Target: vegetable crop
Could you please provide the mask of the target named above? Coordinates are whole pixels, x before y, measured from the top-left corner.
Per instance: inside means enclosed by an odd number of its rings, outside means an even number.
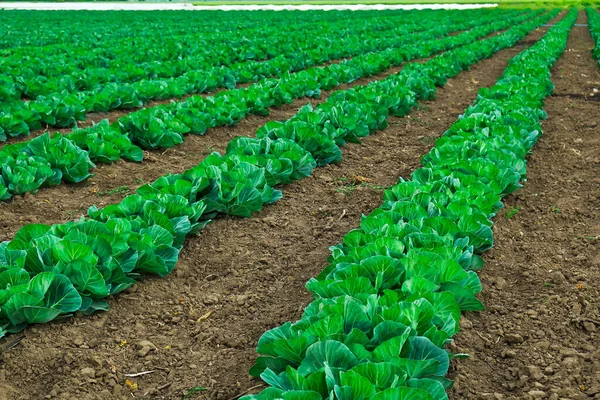
[[[590,33],[594,41],[595,45],[594,49],[592,50],[593,56],[598,61],[598,65],[600,69],[600,15],[596,9],[589,7],[586,10],[588,18],[588,25]]]
[[[324,67],[317,67],[286,75],[278,79],[268,79],[244,89],[235,89],[219,93],[211,97],[194,96],[184,101],[141,110],[122,117],[112,126],[105,120],[86,129],[75,129],[63,139],[71,142],[76,151],[89,157],[88,164],[81,163],[79,158],[64,159],[65,167],[79,170],[81,178],[89,176],[94,163],[109,163],[122,158],[131,161],[140,161],[144,158],[141,148],[151,149],[172,147],[182,142],[186,134],[205,134],[207,129],[218,126],[235,124],[250,114],[267,114],[269,107],[281,105],[303,96],[319,97],[321,89],[328,90],[343,83],[349,83],[359,78],[375,74],[414,58],[427,56],[464,45],[498,30],[528,19],[532,16],[538,21],[549,18],[550,14],[539,16],[540,12],[529,14],[518,14],[513,18],[490,23],[490,17],[485,16],[482,20],[477,20],[457,23],[452,22],[412,36],[413,44],[402,47],[394,47],[378,52],[364,54],[342,62]],[[0,198],[7,199],[13,194],[37,191],[41,187],[59,184],[61,180],[53,176],[36,174],[27,157],[19,162],[22,167],[21,174],[17,177],[6,174],[0,180]],[[0,152],[0,156],[5,154],[6,166],[23,156],[23,144],[6,145]],[[52,162],[39,153],[34,165],[43,165],[52,168]],[[454,36],[440,37],[452,31],[475,26],[474,28]],[[10,184],[16,179],[29,182],[27,186],[16,188]],[[344,123],[341,119],[349,121],[350,117],[341,112],[338,123]],[[406,36],[393,43],[406,43]],[[488,25],[479,26],[484,20]],[[55,136],[53,140],[60,140]]]
[[[35,224],[24,226],[11,241],[0,244],[0,334],[22,330],[28,323],[42,323],[75,311],[90,312],[107,309],[106,296],[119,292],[132,285],[141,273],[152,273],[164,276],[172,271],[186,236],[197,232],[212,218],[222,213],[246,217],[280,198],[282,193],[273,186],[308,176],[316,166],[338,161],[339,146],[384,127],[389,114],[404,115],[416,104],[416,99],[431,98],[435,92],[435,87],[479,60],[513,44],[533,29],[553,17],[554,13],[539,16],[521,25],[516,25],[499,35],[476,41],[473,36],[468,44],[437,56],[423,64],[417,63],[409,64],[399,73],[380,81],[333,94],[326,102],[314,109],[306,106],[295,116],[281,125],[266,125],[258,131],[256,139],[238,138],[231,142],[225,155],[215,153],[206,158],[197,166],[180,174],[163,176],[151,184],[145,185],[119,203],[100,209],[93,207],[88,211],[89,218],[51,226]],[[465,221],[469,234],[478,237],[480,219],[474,217]],[[466,236],[461,243],[468,248],[469,240]],[[482,237],[481,249],[489,245]],[[260,372],[260,364],[253,372]]]
[[[429,30],[452,21],[470,21],[469,14],[486,16],[490,21],[498,16],[489,12],[471,11],[467,15],[444,12],[431,12],[432,19],[424,23],[415,23],[411,13],[389,14],[388,18],[342,19],[317,24],[310,22],[279,24],[265,28],[251,27],[238,32],[231,28],[204,35],[202,41],[195,35],[166,36],[159,51],[152,41],[118,41],[108,48],[103,43],[99,48],[87,49],[78,57],[72,57],[82,51],[69,45],[46,48],[42,57],[30,58],[26,49],[13,49],[6,58],[0,58],[5,89],[0,90],[0,115],[8,118],[0,118],[0,140],[13,136],[27,135],[30,131],[46,126],[62,128],[72,126],[85,118],[86,113],[136,108],[152,100],[162,100],[190,94],[213,91],[218,88],[232,88],[238,83],[257,82],[265,78],[299,70],[328,61],[362,54],[373,49],[380,50],[405,44],[413,33]],[[504,12],[507,16],[524,14],[515,10]]]
[[[482,288],[475,271],[483,266],[480,254],[494,244],[490,220],[502,206],[501,198],[519,188],[525,174],[526,156],[541,135],[540,120],[544,118],[543,99],[553,91],[549,70],[565,49],[569,32],[577,17],[577,12],[573,10],[537,43],[512,59],[502,78],[492,88],[480,90],[477,101],[451,127],[422,160],[423,167],[413,172],[411,180],[402,180],[384,193],[384,204],[362,220],[359,228],[348,233],[341,244],[331,248],[330,264],[321,274],[306,284],[315,300],[307,306],[301,319],[266,332],[259,341],[257,351],[262,354],[250,372],[261,377],[271,387],[256,395],[244,396],[244,400],[302,399],[447,399],[445,392],[452,384],[446,377],[450,359],[456,356],[444,348],[458,331],[460,312],[480,310],[484,307],[475,296]]]

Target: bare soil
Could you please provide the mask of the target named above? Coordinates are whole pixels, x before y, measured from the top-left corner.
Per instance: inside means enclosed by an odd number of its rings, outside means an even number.
[[[186,398],[233,399],[249,390],[259,391],[261,382],[248,376],[248,370],[254,361],[257,340],[264,331],[299,316],[310,298],[304,287],[305,282],[325,267],[330,246],[340,241],[345,233],[359,225],[360,217],[381,204],[381,188],[395,183],[400,176],[408,176],[419,164],[419,159],[475,98],[478,88],[492,85],[502,73],[509,59],[525,48],[522,43],[479,63],[438,89],[437,100],[425,102],[408,117],[390,119],[390,127],[365,139],[363,144],[345,147],[343,163],[318,169],[311,177],[285,187],[283,199],[249,219],[219,218],[202,231],[199,237],[188,239],[174,274],[162,279],[146,277],[142,283],[111,300],[110,311],[90,316],[79,316],[25,329],[22,341],[3,354],[0,366],[0,400],[50,398],[73,399],[180,399],[192,388],[207,388]],[[251,133],[265,121],[258,117],[243,122],[236,127],[217,130],[202,138],[190,137],[182,149],[172,150],[135,170],[130,164],[110,166],[114,180],[128,179],[131,185],[140,177],[151,179],[171,168],[181,169],[200,160],[205,149],[211,146],[220,149],[234,135]],[[44,192],[22,199],[19,208],[12,205],[15,221],[21,215],[35,215],[36,222],[61,222],[77,202],[84,204],[95,194],[91,189],[106,187],[104,183],[96,183],[44,199]],[[7,239],[15,229],[15,222],[11,218],[2,234]],[[284,108],[269,118],[284,118],[294,110]],[[541,29],[528,36],[528,40],[539,38],[545,30]],[[356,185],[360,177],[368,178],[366,184]],[[0,344],[9,342],[17,336],[12,334]],[[126,374],[148,372],[132,378]],[[203,142],[193,149],[194,144],[196,140]],[[153,172],[144,174],[149,165]]]
[[[600,266],[600,95],[593,90],[600,90],[600,70],[591,56],[592,42],[587,26],[573,27],[566,51],[553,70],[554,95],[547,99],[545,109],[550,117],[543,123],[544,133],[528,163],[528,178],[524,188],[506,199],[506,212],[519,210],[509,219],[504,211],[497,217],[494,227],[496,247],[485,255],[485,267],[481,274],[483,285],[482,299],[488,308],[485,312],[468,314],[461,322],[462,332],[457,335],[454,350],[469,353],[472,358],[454,363],[456,383],[451,399],[600,399],[600,393]],[[587,23],[585,14],[581,12],[577,23]]]

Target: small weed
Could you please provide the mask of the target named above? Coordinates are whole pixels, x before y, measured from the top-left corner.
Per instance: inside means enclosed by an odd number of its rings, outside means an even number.
[[[130,193],[131,189],[127,186],[120,186],[113,189],[105,191],[101,191],[97,192],[98,196],[109,196],[117,194],[122,194],[124,195]]]
[[[548,288],[552,288],[553,286],[554,285],[548,282],[547,282],[543,285]]]
[[[552,212],[556,214],[560,214],[561,213],[561,209],[555,205],[552,205],[551,210]]]
[[[368,184],[364,183],[360,185],[363,187],[366,187],[374,191],[379,191],[387,189],[387,186],[378,185],[374,184]]]
[[[388,187],[379,185],[367,183],[368,182],[361,182],[363,183],[355,184],[349,184],[344,186],[338,187],[337,192],[343,193],[347,195],[359,188],[366,188],[375,191],[379,191],[384,190]]]
[[[337,189],[336,191],[343,194],[347,195],[351,193],[355,190],[356,190],[357,186],[353,185],[350,185],[346,186],[342,186],[338,188]]]
[[[189,389],[187,391],[183,398],[183,400],[191,399],[192,397],[190,396],[194,396],[199,394],[200,392],[207,391],[207,389],[202,387],[197,386]]]
[[[208,155],[212,153],[217,151],[217,149],[213,147],[210,147],[206,149],[202,152],[204,155]]]
[[[506,218],[509,219],[513,218],[520,210],[520,207],[514,207],[512,208],[506,212]]]
[[[415,121],[418,125],[426,127],[429,127],[433,124],[429,121],[427,121],[422,118],[418,116],[414,116],[413,115],[412,120]]]
[[[600,235],[595,236],[589,235],[582,235],[584,236],[579,236],[580,239],[588,240],[591,241],[600,240]]]

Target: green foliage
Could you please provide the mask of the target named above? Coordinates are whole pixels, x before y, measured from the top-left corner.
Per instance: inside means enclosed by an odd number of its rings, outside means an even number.
[[[117,194],[127,194],[132,190],[128,187],[130,186],[122,185],[124,186],[119,186],[113,189],[112,189],[105,191],[101,191],[97,192],[98,196],[109,196]]]
[[[451,355],[443,348],[458,330],[461,311],[482,310],[483,306],[475,296],[482,288],[475,271],[482,267],[479,254],[493,245],[491,219],[501,207],[501,197],[517,189],[525,173],[525,158],[541,133],[539,122],[546,115],[541,111],[542,99],[551,93],[549,70],[565,47],[569,31],[578,14],[571,11],[567,17],[553,28],[536,44],[513,59],[502,78],[490,89],[481,91],[477,102],[452,126],[423,159],[423,167],[414,172],[410,181],[403,180],[385,192],[383,206],[362,219],[360,228],[348,233],[341,244],[331,248],[330,265],[317,277],[306,283],[314,298],[299,321],[282,325],[265,333],[259,341],[257,351],[262,354],[250,372],[273,387],[243,399],[285,399],[288,395],[306,399],[330,398],[329,393],[335,393],[336,398],[380,399],[385,398],[445,399],[445,390],[452,384],[445,379]],[[431,63],[454,71],[452,65],[439,57]],[[444,80],[432,75],[438,83]],[[307,382],[320,382],[313,386]]]
[[[101,209],[89,208],[89,219],[49,227],[34,225],[24,227],[11,242],[3,243],[0,270],[24,270],[30,278],[44,272],[68,277],[81,297],[79,311],[90,312],[107,307],[104,297],[122,290],[131,285],[141,272],[166,275],[174,268],[179,251],[187,235],[199,231],[213,216],[222,213],[239,216],[248,216],[280,198],[282,194],[272,186],[308,177],[316,166],[339,161],[341,154],[339,147],[387,126],[386,118],[391,114],[403,115],[413,107],[419,97],[430,98],[441,75],[456,74],[460,69],[429,68],[436,56],[420,70],[409,66],[399,74],[366,86],[334,94],[317,108],[305,107],[297,115],[282,123],[268,124],[257,132],[257,138],[238,138],[231,142],[225,155],[212,154],[196,167],[178,175],[167,175],[150,184],[145,185],[119,203]],[[27,143],[5,146],[0,153],[5,164],[0,194],[21,193],[56,183],[62,178],[75,182],[86,178],[91,162],[83,148],[87,148],[95,160],[112,161],[117,153],[134,155],[142,151],[118,134],[118,127],[103,122],[65,137],[46,134]],[[513,43],[530,29],[552,16],[546,15],[521,26],[514,27],[502,35],[444,53],[440,58],[462,57],[464,66]],[[142,130],[144,116],[149,116],[161,126],[178,126],[180,120],[168,110],[178,113],[194,108],[225,110],[219,106],[221,97],[212,100],[199,97],[178,105],[160,107],[124,118],[119,125]],[[478,240],[478,247],[490,246],[489,227],[479,218],[470,215],[444,230],[464,229],[464,239]],[[434,41],[429,53],[470,43],[492,30],[512,23],[504,21],[489,27],[477,28],[464,34]],[[320,290],[329,293],[353,291],[364,286],[364,277],[359,276],[352,287],[323,286]],[[448,286],[458,297],[463,307],[479,307],[461,287]],[[404,289],[407,294],[420,293],[428,284],[417,276]],[[2,329],[8,331],[20,330],[25,322],[36,322],[35,318],[14,325],[6,314]],[[215,114],[222,125],[240,117],[220,111]],[[156,140],[163,140],[173,132],[169,129],[152,132]],[[25,290],[25,286],[11,284],[2,290]],[[232,91],[231,98],[240,98],[242,91]],[[433,281],[433,285],[448,285],[453,282]],[[469,290],[478,290],[478,286],[467,281]],[[6,302],[16,292],[4,292]],[[422,76],[415,74],[416,70],[428,72]],[[428,54],[414,46],[414,52]]]
[[[593,57],[598,61],[598,65],[600,69],[600,15],[598,12],[598,10],[591,7],[587,7],[586,10],[588,18],[588,24],[589,30],[591,35],[594,40],[595,45],[592,51]]]
[[[131,161],[138,162],[143,160],[143,153],[140,148],[132,144],[130,139],[124,135],[114,126],[109,125],[108,120],[104,120],[99,123],[84,129],[74,129],[72,133],[65,137],[80,148],[87,151],[91,160],[95,162],[109,164],[122,158]]]
[[[539,137],[542,101],[551,91],[549,69],[565,48],[569,30],[577,15],[572,12],[536,44],[513,59],[496,86],[479,92],[478,101],[446,132],[409,180],[402,180],[384,193],[384,204],[362,220],[359,228],[348,233],[341,244],[333,246],[328,268],[306,284],[314,299],[298,322],[290,322],[266,332],[259,341],[257,351],[262,354],[250,371],[272,387],[245,399],[308,399],[339,398],[385,399],[444,399],[451,382],[445,378],[452,354],[443,349],[457,331],[461,312],[484,309],[476,296],[482,289],[475,271],[483,266],[479,254],[494,245],[490,220],[502,206],[501,197],[519,188],[525,172],[525,158]],[[439,41],[437,51],[449,50],[419,66],[408,66],[395,76],[334,94],[316,108],[306,107],[289,120],[265,125],[254,139],[239,138],[231,142],[225,155],[213,153],[195,167],[181,174],[164,176],[144,186],[117,204],[88,210],[89,218],[52,226],[34,224],[23,227],[12,241],[0,244],[0,333],[16,332],[29,323],[41,323],[75,311],[88,312],[107,309],[106,297],[132,285],[142,272],[165,276],[173,270],[186,236],[197,232],[217,214],[248,216],[282,196],[273,186],[309,175],[315,166],[339,161],[339,147],[387,126],[387,116],[407,113],[418,99],[432,98],[437,86],[477,61],[517,42],[529,31],[555,16],[555,11],[481,41],[474,41],[487,31],[480,29]],[[30,148],[28,144],[10,148],[0,154],[16,158],[23,153],[35,160],[52,144],[57,148],[48,162],[50,169],[76,180],[80,171],[68,168],[60,161],[78,154],[71,140],[47,135]],[[126,123],[138,128],[142,123],[133,118]],[[163,114],[148,114],[158,120]]]
[[[89,154],[89,162],[110,163],[122,158],[137,162],[143,159],[143,149],[169,148],[181,143],[187,134],[205,134],[208,128],[235,124],[250,114],[268,114],[268,108],[286,103],[303,96],[318,96],[321,89],[326,89],[383,71],[393,65],[399,65],[411,58],[428,56],[434,53],[458,47],[539,13],[508,12],[513,18],[479,26],[498,17],[479,10],[483,15],[480,19],[455,21],[445,13],[441,14],[441,21],[449,20],[439,26],[440,21],[430,21],[423,27],[412,26],[399,28],[404,33],[433,26],[428,30],[397,36],[378,44],[386,50],[360,55],[337,64],[303,70],[294,74],[285,74],[279,79],[266,79],[245,89],[233,89],[210,97],[194,96],[182,102],[145,109],[124,116],[111,126],[106,119],[86,129],[75,128],[66,138],[76,147]],[[340,146],[348,141],[356,143],[374,129],[384,129],[388,113],[402,117],[416,105],[416,98],[431,99],[435,91],[435,84],[443,84],[449,72],[456,74],[463,69],[450,55],[442,55],[438,61],[423,65],[415,63],[406,66],[400,78],[383,81],[382,85],[389,85],[396,97],[388,96],[385,103],[374,109],[372,104],[381,102],[376,92],[343,91],[332,95],[330,100],[316,110],[307,107],[286,123],[273,122],[257,132],[258,138],[285,139],[296,140],[309,152],[318,166],[341,160]],[[294,160],[302,163],[302,169],[290,170],[289,162],[272,158],[260,165],[267,168],[266,178],[269,184],[286,183],[309,173],[305,160]],[[30,177],[26,171],[20,169],[17,173],[9,170],[11,181],[4,185],[6,192],[2,197],[33,191],[44,185],[56,184],[56,178],[47,180],[43,177]],[[62,160],[62,169],[75,169],[84,177],[82,159],[78,156]],[[38,114],[52,116],[52,107],[37,104]],[[449,32],[476,26],[460,35],[438,38]],[[340,48],[333,48],[333,57],[340,57],[340,49],[345,48],[340,41]],[[10,153],[21,145],[8,145],[3,148]],[[291,176],[283,177],[284,171],[291,171]],[[360,47],[356,52],[363,52],[369,47]],[[72,178],[67,174],[64,179],[69,182]],[[445,69],[437,71],[442,62]],[[0,195],[5,192],[0,185]]]
[[[506,218],[509,219],[513,218],[520,210],[520,207],[514,207],[512,208],[506,212]]]
[[[28,142],[4,147],[0,152],[1,171],[3,180],[0,185],[0,198],[7,199],[13,194],[23,194],[29,192],[35,192],[41,187],[58,185],[63,180],[70,183],[80,182],[91,176],[89,170],[95,166],[89,158],[88,153],[73,144],[66,138],[59,134],[52,137],[47,133]]]
[[[124,39],[111,32],[97,33],[99,24],[87,24],[78,31],[71,15],[61,13],[60,22],[73,21],[64,27],[72,33],[57,37],[58,30],[51,24],[42,32],[43,38],[57,43],[47,48],[35,47],[36,57],[31,59],[28,46],[43,39],[33,39],[28,29],[21,48],[16,32],[11,32],[10,48],[2,59],[3,73],[1,92],[0,125],[6,136],[27,135],[30,130],[46,125],[56,127],[72,126],[85,118],[85,113],[135,108],[153,100],[161,100],[212,91],[218,88],[232,89],[239,83],[251,83],[305,69],[329,60],[362,55],[369,52],[401,47],[422,36],[431,39],[440,27],[449,23],[459,24],[456,30],[472,27],[470,16],[486,16],[490,22],[497,17],[489,10],[464,11],[461,24],[457,13],[430,11],[381,11],[377,17],[368,12],[333,12],[326,15],[320,12],[308,12],[304,14],[261,12],[260,24],[252,24],[246,13],[228,13],[226,18],[219,14],[215,20],[204,17],[208,12],[192,16],[211,27],[200,36],[181,30],[180,25],[190,25],[190,15],[173,14],[166,18],[163,13],[156,24],[148,26],[147,20],[130,13],[130,29],[122,35],[129,38],[132,32],[145,32],[152,40],[143,36],[134,41]],[[305,96],[318,97],[320,88],[306,87],[306,82],[295,81],[281,93],[283,101],[289,90],[302,91]],[[100,24],[104,27],[113,27],[115,31],[123,30],[119,24],[122,16],[108,12],[110,16]],[[43,18],[29,14],[22,23],[29,28]],[[64,36],[72,37],[74,43],[62,43]],[[505,15],[519,15],[517,11],[504,11]],[[415,22],[417,13],[427,22]],[[10,13],[19,21],[22,15]],[[136,30],[135,22],[144,24]],[[413,39],[410,33],[418,33]]]
[[[131,161],[141,161],[144,155],[142,149],[169,148],[181,143],[187,134],[205,134],[208,128],[235,124],[250,114],[268,114],[268,108],[290,102],[295,98],[319,95],[321,89],[326,89],[383,71],[393,65],[399,65],[411,58],[428,56],[434,53],[458,47],[497,30],[527,19],[540,13],[507,12],[511,19],[484,24],[496,19],[497,15],[478,10],[482,15],[479,19],[467,20],[443,13],[438,20],[429,21],[424,26],[416,25],[401,26],[402,35],[395,35],[386,41],[378,41],[374,46],[385,50],[360,55],[337,64],[307,69],[291,74],[284,74],[278,79],[266,79],[245,89],[235,89],[219,93],[211,97],[194,96],[182,102],[145,109],[124,116],[111,126],[106,119],[86,129],[75,128],[66,138],[82,151],[89,153],[89,160],[98,163],[110,163],[122,158]],[[426,99],[433,97],[436,83],[443,83],[446,72],[437,75],[434,70],[415,63],[407,66],[402,76],[403,82],[386,79],[385,84],[394,86],[398,99],[387,98],[387,103],[375,111],[363,93],[351,91],[334,94],[329,102],[314,111],[308,107],[285,124],[274,123],[257,132],[257,137],[286,138],[301,141],[319,166],[341,160],[340,146],[347,141],[358,143],[360,137],[368,135],[371,130],[385,128],[387,113],[402,116],[415,106],[417,98]],[[57,179],[45,180],[45,177],[32,177],[20,168],[17,173],[9,170],[11,181],[0,186],[0,198],[35,190],[44,185],[56,184]],[[260,166],[267,167],[266,179],[270,184],[285,183],[309,173],[305,160],[294,160],[303,164],[288,177],[283,177],[283,171],[290,171],[289,162],[272,158]],[[369,40],[362,40],[360,48],[344,46],[343,41],[331,50],[331,57],[342,57],[347,48],[356,55],[371,49]],[[84,177],[82,159],[78,156],[74,158],[66,157],[62,162],[62,169],[76,169]],[[30,102],[38,114],[48,120],[54,116],[52,106]],[[450,32],[472,27],[476,27],[457,36],[438,38]],[[19,123],[15,121],[7,123],[6,132],[11,136]],[[21,145],[8,145],[3,148],[8,152],[14,152]],[[303,68],[312,63],[302,62],[297,67]],[[323,54],[319,51],[318,61],[323,61]],[[462,69],[455,65],[454,72],[458,73]],[[437,82],[430,78],[430,73],[437,77]],[[64,179],[69,182],[72,178],[67,174]],[[410,90],[401,83],[410,83]],[[390,27],[384,24],[386,33]],[[260,73],[261,79],[268,74]],[[276,181],[272,174],[279,175]]]

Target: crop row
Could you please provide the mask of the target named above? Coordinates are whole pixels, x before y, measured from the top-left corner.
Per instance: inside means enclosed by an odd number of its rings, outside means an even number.
[[[4,11],[0,16],[0,23],[3,29],[0,41],[0,55],[11,55],[20,50],[41,51],[43,55],[54,50],[84,48],[88,50],[100,48],[110,51],[110,47],[119,46],[130,40],[163,39],[156,37],[157,32],[169,37],[173,36],[202,35],[208,32],[233,32],[263,25],[286,25],[291,21],[316,24],[344,19],[349,22],[382,16],[382,12],[362,11],[354,13],[333,11],[329,12],[281,12],[269,11],[255,12],[249,11],[239,12],[205,11],[201,13],[190,13],[183,11],[151,11],[140,14],[135,11],[107,11],[99,13],[95,11],[54,11],[50,13],[40,13],[36,11]],[[383,11],[388,17],[406,14],[408,11]],[[122,24],[125,19],[128,24]]]
[[[594,41],[595,45],[594,49],[592,50],[593,56],[598,61],[598,65],[600,68],[600,15],[596,9],[589,7],[586,10],[588,18],[588,25],[590,33]]]
[[[542,134],[540,120],[545,118],[542,101],[553,91],[549,70],[566,47],[569,32],[577,17],[577,11],[573,10],[538,42],[512,59],[503,76],[493,87],[481,89],[476,102],[466,110],[422,160],[423,167],[413,172],[411,180],[400,179],[399,183],[385,191],[383,205],[361,220],[360,228],[348,233],[340,244],[331,248],[330,263],[319,276],[310,280],[306,285],[315,300],[307,306],[301,319],[266,332],[259,341],[257,351],[262,354],[250,373],[260,376],[271,387],[256,395],[244,396],[244,400],[308,399],[367,399],[371,400],[402,399],[436,400],[447,399],[445,391],[453,384],[446,377],[451,359],[456,356],[445,349],[459,329],[461,311],[483,310],[483,305],[475,296],[482,288],[476,271],[484,265],[480,254],[493,246],[492,219],[502,206],[501,198],[519,188],[526,171],[526,156]]]
[[[36,11],[17,11],[3,10],[0,20],[4,33],[0,39],[0,55],[7,56],[23,50],[46,52],[64,48],[72,50],[78,47],[88,48],[107,47],[137,38],[141,39],[154,36],[158,30],[168,36],[178,36],[201,33],[209,29],[217,31],[229,31],[233,29],[247,29],[260,22],[260,17],[253,13],[233,13],[229,14],[220,12],[195,13],[175,12],[167,11],[158,18],[151,12],[143,14],[125,11],[99,13],[94,11],[55,11],[47,13],[40,13]],[[314,21],[314,15],[300,14],[297,19],[307,22]],[[272,14],[264,17],[271,23],[280,23],[285,16],[281,19]],[[328,15],[321,15],[328,22]],[[122,20],[127,20],[128,24],[122,24]]]
[[[197,232],[218,214],[248,216],[280,198],[282,193],[273,187],[309,176],[316,166],[339,161],[341,157],[339,146],[386,127],[388,115],[405,115],[421,99],[432,98],[438,85],[478,61],[514,44],[529,32],[558,13],[554,12],[521,25],[514,26],[501,34],[454,49],[423,63],[407,64],[400,73],[366,85],[335,93],[315,109],[305,107],[289,120],[281,123],[268,123],[257,131],[256,138],[236,138],[230,142],[225,155],[214,153],[204,159],[199,165],[180,174],[163,176],[151,184],[145,185],[119,203],[100,209],[92,207],[88,210],[89,218],[51,226],[40,224],[27,225],[19,230],[12,241],[0,243],[0,335],[22,329],[29,323],[42,323],[75,311],[90,312],[107,309],[106,296],[119,292],[132,285],[141,273],[168,275],[175,266],[179,252],[187,235]]]
[[[294,54],[298,52],[296,46],[317,47],[329,42],[334,43],[348,35],[352,36],[363,32],[386,31],[411,22],[408,16],[388,18],[372,18],[352,23],[347,20],[325,22],[321,25],[295,21],[284,26],[251,27],[238,31],[213,31],[201,35],[168,36],[162,39],[158,52],[154,40],[125,41],[109,48],[77,49],[72,52],[69,47],[48,50],[50,54],[24,60],[21,51],[0,61],[0,65],[6,68],[5,76],[11,78],[15,85],[13,92],[4,92],[5,100],[19,99],[21,95],[31,99],[64,91],[69,93],[95,89],[106,83],[130,83],[145,79],[173,78],[193,70],[209,69],[219,66],[230,66],[236,63],[251,60],[265,60],[273,58],[280,54]],[[319,37],[323,40],[315,42]],[[138,60],[143,53],[143,58]]]
[[[349,20],[344,18],[316,24],[312,21],[294,21],[284,25],[278,24],[270,26],[268,18],[260,28],[252,27],[234,32],[217,30],[209,33],[162,37],[158,48],[154,40],[127,40],[109,47],[100,47],[71,49],[67,46],[50,50],[49,54],[34,58],[26,58],[20,51],[0,62],[17,86],[11,98],[22,94],[31,99],[41,95],[47,95],[64,90],[71,92],[96,89],[101,83],[129,83],[144,79],[174,78],[188,71],[205,69],[220,66],[230,66],[235,63],[250,60],[265,60],[273,58],[280,54],[299,54],[297,47],[324,47],[329,43],[337,44],[337,40],[348,35],[354,36],[363,32],[372,37],[374,31],[388,31],[405,24],[414,25],[414,16],[409,13],[396,16],[386,14],[386,18],[367,18],[363,20]],[[432,20],[458,15],[446,12],[430,14]]]
[[[131,17],[127,25],[122,24],[125,12],[102,12],[101,23],[97,23],[97,13],[75,12],[35,13],[13,12],[7,11],[0,16],[0,22],[5,17],[5,22],[2,26],[11,39],[6,48],[0,50],[0,54],[8,59],[9,65],[13,63],[15,56],[26,56],[33,51],[39,52],[41,58],[60,56],[56,59],[59,63],[68,61],[67,55],[83,56],[83,62],[90,60],[87,56],[93,55],[111,60],[123,58],[128,49],[136,62],[153,61],[169,61],[168,55],[177,50],[181,56],[193,54],[197,47],[190,39],[194,37],[200,41],[209,40],[206,44],[211,44],[213,39],[228,35],[234,38],[245,36],[254,37],[264,25],[284,28],[288,25],[316,25],[321,22],[327,25],[336,21],[345,20],[348,26],[370,19],[379,19],[383,14],[370,12],[349,13],[345,12],[324,13],[320,12],[294,13],[212,12],[191,14],[184,12],[147,13],[140,18],[139,14],[129,13]],[[392,24],[395,18],[415,13],[404,11],[386,11],[385,14]],[[42,44],[44,34],[63,39],[53,44]],[[176,41],[192,45],[191,49],[177,49]],[[15,26],[27,26],[31,31],[14,29]],[[427,15],[432,17],[445,12],[436,11]],[[44,29],[43,33],[34,34],[36,28]],[[147,59],[142,56],[144,51],[149,51]],[[20,37],[26,40],[20,42]]]
[[[451,23],[415,36],[411,45],[367,54],[324,67],[311,68],[294,74],[287,74],[278,79],[268,79],[244,89],[236,89],[219,93],[212,97],[194,96],[182,102],[141,110],[122,117],[113,126],[106,121],[85,129],[75,129],[71,135],[43,135],[28,142],[5,146],[0,152],[2,175],[0,182],[0,199],[8,199],[14,194],[21,194],[34,191],[41,187],[60,184],[62,178],[67,182],[79,182],[89,177],[93,162],[109,163],[122,158],[140,162],[144,154],[135,143],[144,148],[168,148],[183,142],[185,133],[204,134],[208,128],[235,124],[250,114],[268,114],[268,108],[290,102],[294,99],[305,96],[318,97],[321,89],[330,89],[342,83],[351,82],[361,77],[373,75],[408,60],[429,55],[460,46],[526,19],[528,14],[481,26],[455,36],[437,37],[457,29],[457,24]],[[547,21],[551,14],[536,17],[535,21]],[[478,25],[476,21],[469,21],[458,25]]]
[[[456,14],[444,14],[423,24],[407,23],[410,19],[395,19],[401,25],[395,26],[385,19],[368,20],[348,29],[346,21],[336,22],[319,28],[291,25],[294,29],[288,27],[270,35],[266,32],[254,33],[253,41],[243,38],[236,44],[230,40],[211,45],[199,45],[200,54],[184,57],[173,55],[173,62],[151,62],[146,66],[134,63],[125,64],[118,62],[112,67],[87,68],[78,72],[70,70],[71,66],[64,66],[68,71],[55,78],[48,78],[32,71],[29,77],[24,77],[22,72],[31,69],[19,64],[16,70],[19,75],[15,83],[5,76],[4,95],[8,97],[19,98],[22,94],[36,99],[32,101],[15,101],[4,104],[0,116],[0,141],[4,130],[4,137],[27,135],[32,130],[40,129],[44,125],[59,127],[73,126],[79,120],[84,120],[87,112],[136,108],[152,100],[161,100],[196,93],[209,92],[221,87],[232,88],[239,83],[256,82],[270,76],[280,76],[286,73],[301,70],[323,62],[362,54],[373,49],[380,50],[407,44],[411,33],[426,30],[431,36],[431,29],[459,19]],[[488,14],[482,24],[495,19]],[[506,17],[523,13],[511,11]],[[266,61],[254,61],[250,58],[255,58]],[[54,62],[45,65],[58,65]]]

